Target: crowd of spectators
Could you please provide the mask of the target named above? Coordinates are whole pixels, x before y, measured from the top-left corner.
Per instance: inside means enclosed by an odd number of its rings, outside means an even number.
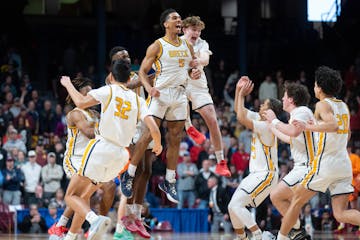
[[[20,226],[23,232],[36,232],[43,231],[55,221],[56,217],[53,209],[65,207],[64,196],[68,182],[62,168],[66,139],[66,114],[72,109],[59,99],[59,92],[53,92],[35,86],[31,75],[25,71],[26,67],[22,60],[22,53],[13,48],[7,47],[0,57],[0,83],[0,195],[4,204],[11,205],[19,205],[30,209],[30,214]],[[216,161],[213,148],[210,142],[208,129],[198,114],[192,111],[192,119],[194,126],[207,136],[207,140],[201,145],[195,143],[184,134],[180,149],[177,173],[180,203],[176,206],[167,201],[165,196],[154,189],[160,176],[164,174],[166,164],[165,153],[157,158],[153,165],[153,176],[149,183],[147,200],[151,207],[210,208],[223,212],[223,207],[213,203],[209,205],[214,184],[223,190],[229,199],[243,178],[248,174],[251,132],[239,123],[233,110],[235,85],[240,76],[238,70],[226,73],[226,78],[221,89],[210,89],[213,94],[226,157],[232,174],[231,178],[218,177],[214,172]],[[360,156],[360,59],[355,59],[354,64],[343,70],[344,87],[340,97],[348,104],[351,113],[350,127],[353,134],[349,146],[355,155]],[[305,85],[313,92],[313,81],[308,79],[305,71],[300,71],[297,79],[288,79],[282,70],[278,70],[271,74],[267,74],[257,87],[253,94],[246,97],[246,107],[257,112],[262,99],[270,97],[282,98],[284,82],[295,81]],[[328,194],[317,194],[304,209],[303,220],[313,229],[333,229],[337,225],[331,217]],[[258,211],[257,219],[263,229],[271,230],[279,227],[281,217],[267,198],[261,207],[264,211]],[[287,145],[279,143],[279,161],[280,179],[292,168],[293,161]],[[209,79],[219,83],[217,77],[224,78],[224,71],[220,68],[206,70]],[[37,208],[49,208],[49,219],[42,218],[38,213]],[[36,226],[28,226],[27,221],[37,222]],[[288,116],[284,113],[282,120],[287,121]],[[166,141],[163,146],[166,152]]]

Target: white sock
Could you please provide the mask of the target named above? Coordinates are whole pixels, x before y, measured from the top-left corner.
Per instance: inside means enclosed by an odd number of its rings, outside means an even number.
[[[245,232],[241,234],[237,234],[237,238],[241,240],[243,240],[247,239],[247,236]]]
[[[192,124],[189,116],[185,121],[185,129],[188,130],[192,125]]]
[[[175,170],[166,169],[166,177],[165,177],[168,182],[172,183],[176,182],[175,176],[176,178],[176,174]]]
[[[222,160],[224,160],[225,156],[224,158],[224,154],[222,150],[218,151],[215,151],[216,159],[217,159],[217,163],[218,163]]]
[[[260,229],[257,230],[253,232],[252,233],[252,239],[257,240],[262,240],[262,233]]]
[[[125,215],[128,216],[133,213],[133,205],[135,204],[127,204],[126,207]]]
[[[135,209],[134,213],[137,218],[137,219],[141,219],[141,214],[143,206],[140,204],[134,204],[135,206],[134,211]]]
[[[75,233],[73,233],[69,231],[66,235],[64,239],[65,240],[75,240],[77,236],[77,234]]]
[[[134,164],[129,164],[128,170],[127,170],[129,175],[132,177],[136,176],[135,175],[135,171],[136,173],[137,166],[133,165]]]
[[[300,229],[301,224],[299,219],[298,218],[294,226],[292,227],[295,229]]]
[[[118,233],[122,233],[125,228],[123,224],[121,223],[123,222],[118,222],[116,225],[116,232]]]
[[[86,214],[86,218],[85,218],[89,223],[90,225],[94,223],[98,218],[100,216],[98,216],[92,211],[91,211]]]
[[[63,215],[62,214],[57,224],[55,225],[58,227],[62,226],[66,226],[69,220],[70,219],[65,216]]]
[[[288,237],[283,235],[279,232],[277,238],[277,240],[289,240],[289,238]]]

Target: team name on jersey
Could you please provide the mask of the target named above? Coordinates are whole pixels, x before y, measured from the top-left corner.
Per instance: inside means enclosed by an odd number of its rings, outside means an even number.
[[[189,57],[188,51],[186,50],[170,50],[169,52],[168,50],[169,57]]]

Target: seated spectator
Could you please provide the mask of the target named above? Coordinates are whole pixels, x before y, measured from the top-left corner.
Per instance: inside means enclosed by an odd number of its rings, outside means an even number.
[[[61,188],[57,189],[57,190],[55,194],[55,197],[51,199],[50,200],[50,204],[56,204],[57,209],[58,208],[63,208],[63,210],[66,206],[66,204],[64,198],[64,192],[62,188]]]
[[[60,215],[57,214],[57,204],[53,202],[51,202],[48,207],[48,212],[45,216],[45,220],[47,229],[49,228],[55,223],[59,221]]]
[[[231,173],[231,177],[229,178],[225,178],[226,187],[230,195],[231,197],[239,185],[242,178],[237,172],[235,166],[231,164],[230,163],[229,169]]]
[[[12,149],[17,148],[17,149],[26,153],[27,151],[25,144],[22,140],[18,139],[18,132],[15,128],[11,127],[8,131],[8,139],[4,145],[3,148],[9,153],[11,153]]]
[[[38,206],[35,204],[31,204],[29,210],[29,215],[26,215],[23,219],[23,221],[19,223],[19,228],[22,233],[45,233],[47,232],[47,228],[45,219],[41,216],[38,210]]]
[[[312,237],[314,232],[317,227],[318,229],[318,222],[316,217],[312,213],[311,205],[312,204],[308,203],[303,207],[303,209],[302,213],[300,217],[301,225],[305,227],[306,232]]]
[[[4,177],[3,190],[4,188],[3,195],[3,200],[5,204],[12,205],[19,205],[21,202],[21,192],[20,190],[24,180],[23,174],[22,174],[21,170],[15,168],[14,164],[14,160],[10,158],[11,159],[7,159],[6,163],[6,167],[2,172],[2,173]]]
[[[211,177],[215,177],[216,175],[212,172],[210,170],[210,160],[206,159],[202,161],[202,169],[195,179],[195,187],[196,185],[195,191],[197,208],[202,209],[208,208],[210,190],[207,184],[208,179]]]

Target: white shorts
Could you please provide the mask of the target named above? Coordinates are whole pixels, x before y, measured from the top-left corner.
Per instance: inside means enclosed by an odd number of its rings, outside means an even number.
[[[308,170],[308,167],[304,165],[294,165],[293,169],[282,179],[289,187],[293,187],[297,184],[300,183],[305,176]]]
[[[259,172],[251,173],[245,178],[241,182],[234,195],[239,191],[243,191],[249,194],[250,198],[248,203],[243,203],[247,206],[256,207],[262,203],[269,195],[271,190],[277,185],[278,181],[278,172],[272,172]]]
[[[213,102],[212,98],[209,93],[209,89],[206,87],[207,88],[193,86],[188,84],[186,91],[187,98],[191,101],[193,111],[194,110],[196,110],[207,105],[213,104]]]
[[[132,139],[132,144],[136,144],[137,142],[140,138],[142,134],[145,130],[145,128],[147,128],[144,122],[140,121],[140,123],[139,121],[136,127],[136,132],[133,138]],[[147,150],[151,150],[154,146],[154,141],[152,140],[147,147]]]
[[[339,168],[335,168],[332,166],[327,166],[330,164],[322,164],[319,168],[309,169],[305,177],[301,183],[304,187],[310,190],[325,193],[327,189],[329,189],[331,196],[351,193],[355,190],[352,185],[352,171],[350,167],[345,165]],[[330,159],[326,159],[324,162]],[[333,171],[336,170],[336,172]]]
[[[184,121],[187,117],[187,98],[185,92],[185,88],[181,86],[174,88],[168,88],[160,90],[160,96],[157,98],[152,96],[149,101],[148,107],[152,114],[154,116],[160,119],[164,119],[170,121]]]
[[[63,169],[67,177],[70,178],[75,174],[76,174],[80,167],[81,163],[82,156],[76,156],[72,155],[74,156],[66,157],[64,158],[63,165]]]
[[[126,170],[128,166],[130,153],[127,148],[116,145],[111,142],[104,139],[99,136],[96,137],[98,138],[90,140],[90,141],[85,150],[78,173],[80,176],[84,176],[90,179],[95,182],[107,182],[114,179],[116,177],[122,172]]]

